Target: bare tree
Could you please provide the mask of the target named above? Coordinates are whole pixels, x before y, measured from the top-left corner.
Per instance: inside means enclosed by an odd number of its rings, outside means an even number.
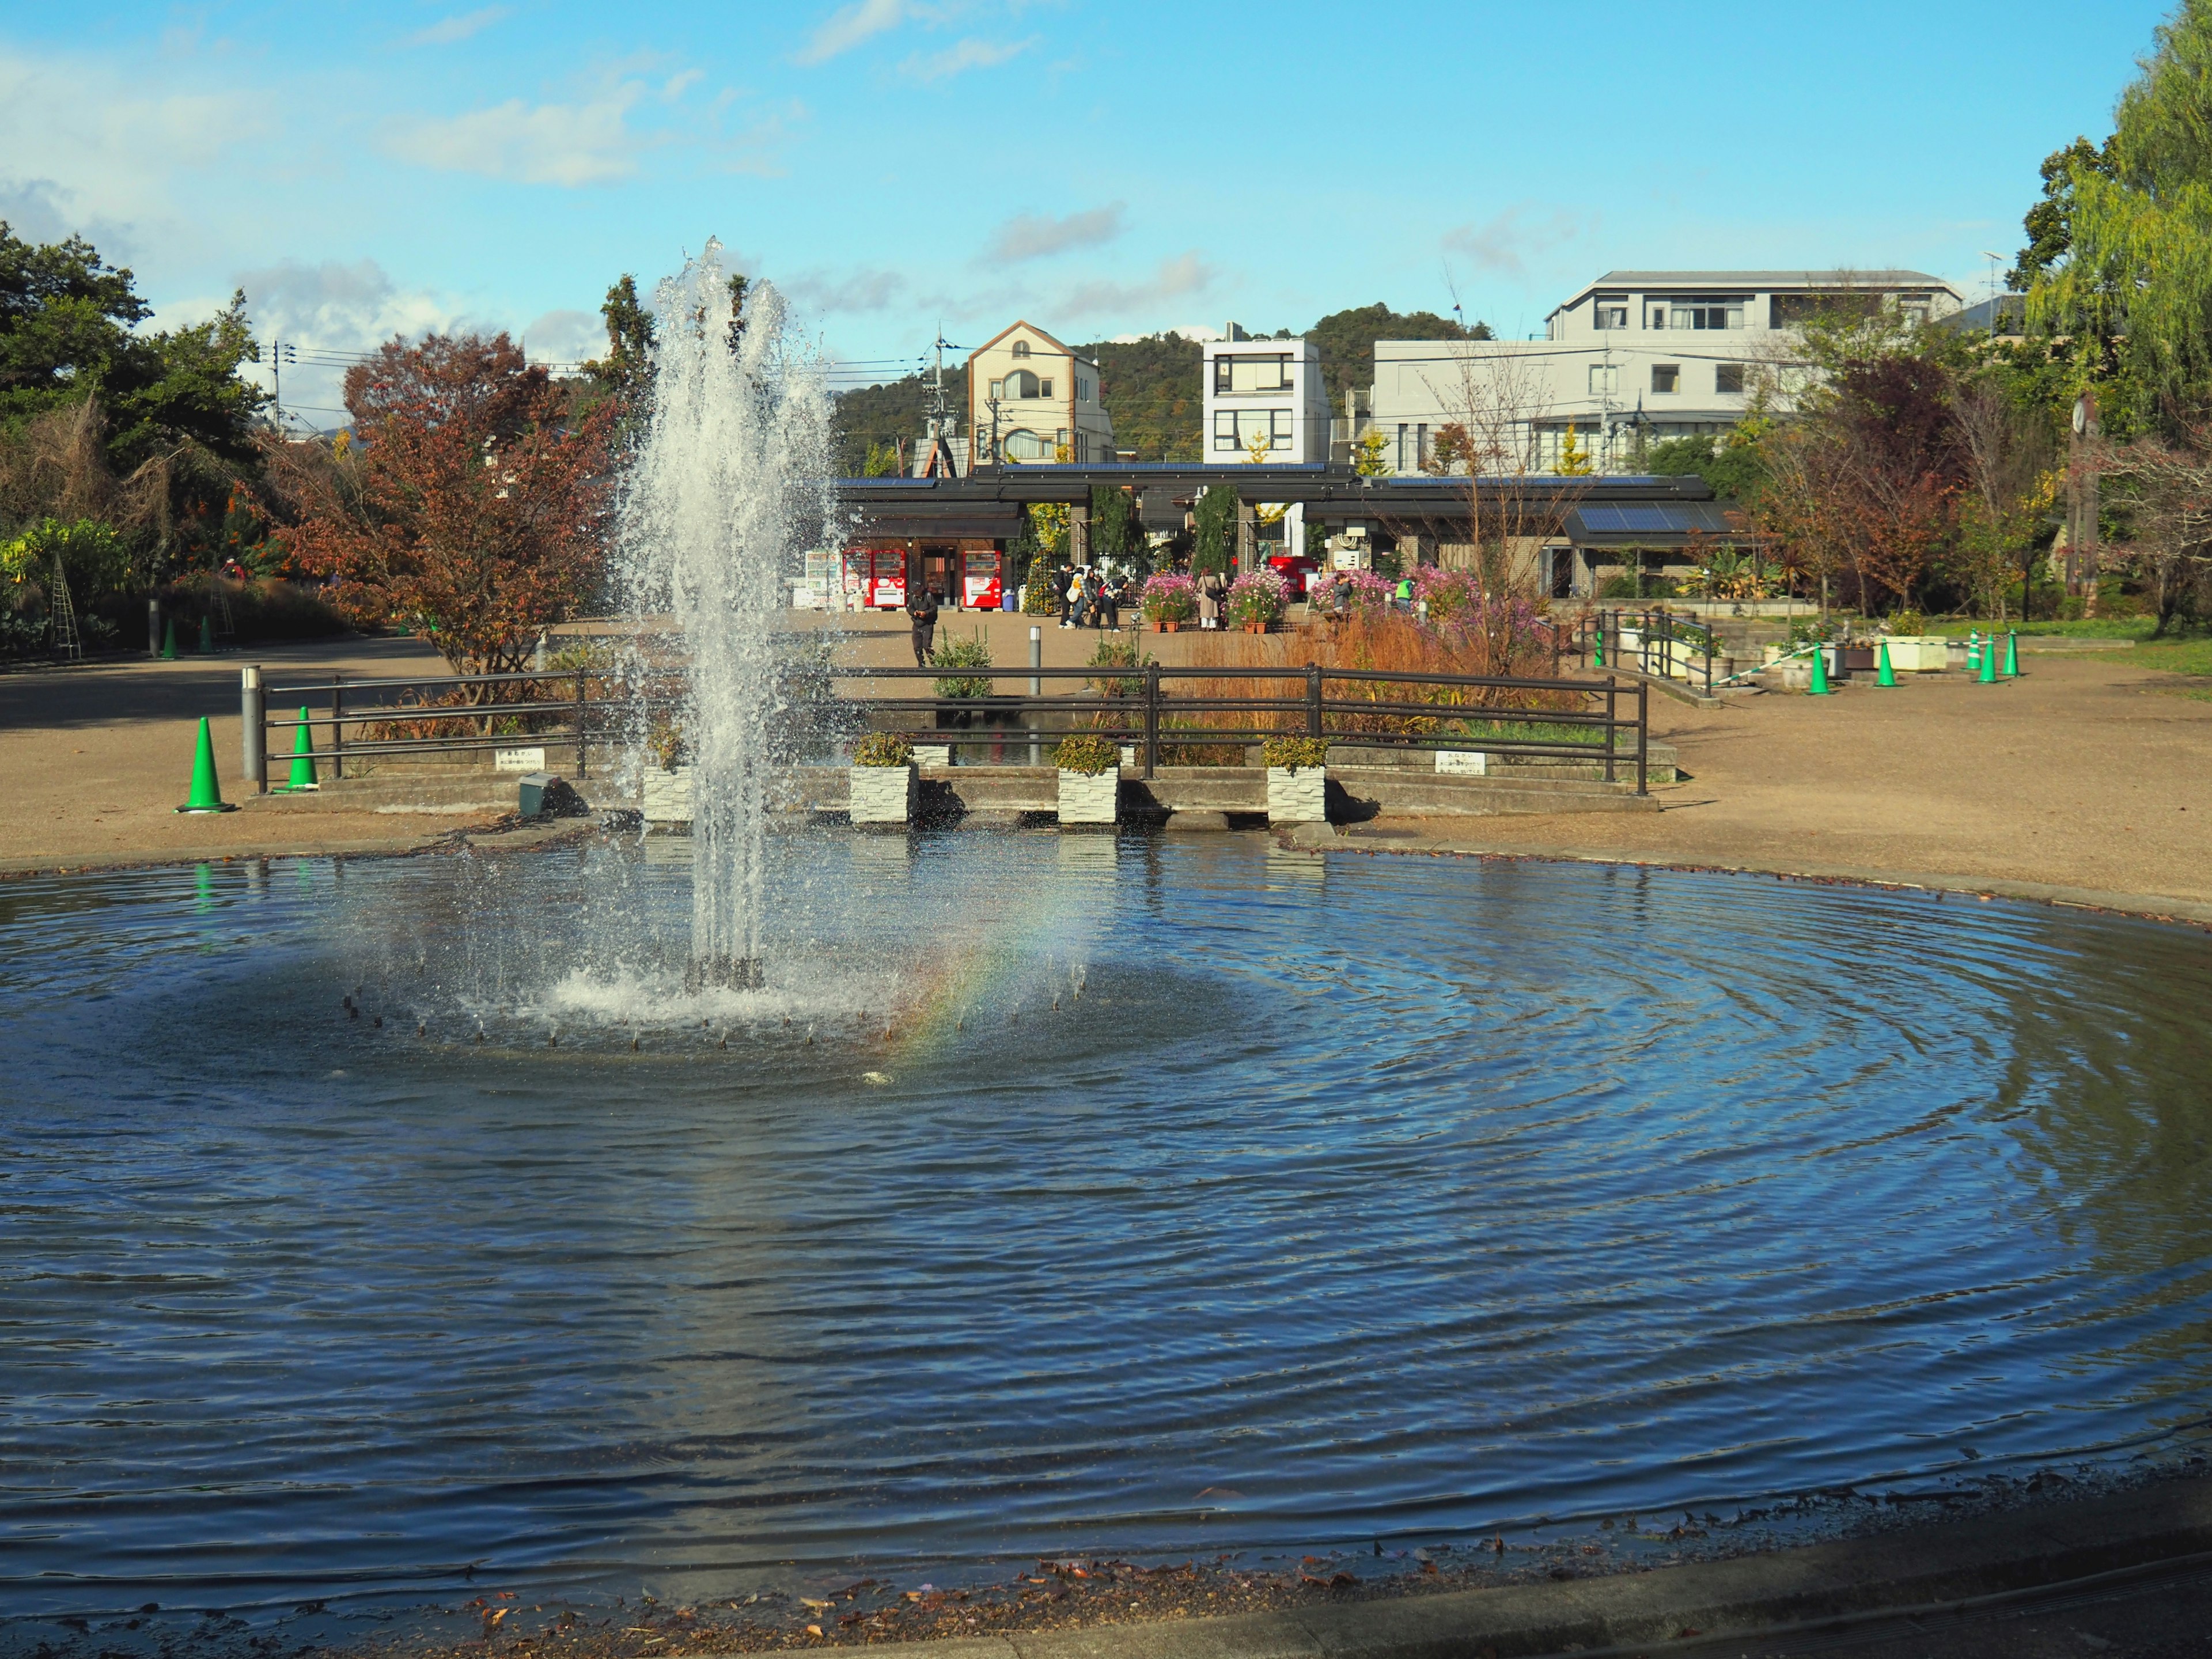
[[[2106,476],[2131,483],[2136,493],[2133,515],[2136,535],[2129,554],[2139,574],[2149,583],[2158,608],[2160,632],[2184,617],[2212,610],[2212,425],[2191,422],[2177,444],[2147,438],[2103,451],[2094,463]]]

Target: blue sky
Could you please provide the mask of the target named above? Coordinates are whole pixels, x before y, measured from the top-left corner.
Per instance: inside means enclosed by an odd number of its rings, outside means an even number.
[[[80,230],[133,270],[165,322],[192,319],[243,286],[263,331],[337,350],[437,327],[507,328],[550,361],[596,350],[599,299],[623,270],[649,283],[713,234],[783,289],[830,352],[859,366],[919,356],[937,331],[971,346],[1021,314],[1072,341],[1193,325],[1299,328],[1346,304],[1465,309],[1509,335],[1533,331],[1555,301],[1607,267],[1917,266],[1980,294],[1990,248],[2011,255],[2043,155],[2082,131],[2098,138],[2165,8],[2130,0],[1696,8],[1540,8],[1522,4],[1158,4],[1151,0],[902,0],[584,7],[497,0],[347,8],[270,4],[33,6],[0,8],[0,216],[35,237]],[[328,380],[301,374],[286,400],[336,402]]]

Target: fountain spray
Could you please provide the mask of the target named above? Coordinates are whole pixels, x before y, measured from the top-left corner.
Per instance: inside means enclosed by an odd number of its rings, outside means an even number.
[[[714,241],[657,289],[651,402],[629,472],[622,538],[634,615],[641,621],[665,610],[681,636],[690,672],[682,727],[693,768],[694,915],[689,988],[757,988],[762,982],[761,942],[770,717],[779,697],[775,635],[782,576],[824,537],[830,512],[830,406],[820,362],[787,334],[784,301],[769,284],[733,283],[719,242]]]

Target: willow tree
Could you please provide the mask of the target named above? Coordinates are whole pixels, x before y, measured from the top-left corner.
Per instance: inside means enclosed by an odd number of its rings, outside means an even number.
[[[2046,201],[2028,221],[2034,240],[2014,277],[2028,279],[2030,321],[2076,338],[2085,380],[2115,370],[2133,380],[2166,418],[2212,396],[2212,0],[2185,0],[2155,33],[2155,49],[2118,102],[2113,134],[2100,149],[2081,140],[2045,163]],[[2095,362],[2097,343],[2106,342],[2117,362]]]

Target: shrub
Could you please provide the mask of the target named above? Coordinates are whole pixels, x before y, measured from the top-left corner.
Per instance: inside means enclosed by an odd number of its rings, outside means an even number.
[[[1105,738],[1093,734],[1079,734],[1061,740],[1054,750],[1054,763],[1058,769],[1096,776],[1119,767],[1120,759],[1119,746]]]
[[[961,669],[988,668],[992,665],[989,647],[981,629],[972,640],[948,640],[932,652],[929,659],[932,666]],[[984,697],[991,694],[992,682],[988,676],[948,676],[934,681],[935,696],[948,698]]]
[[[1234,625],[1245,626],[1272,622],[1282,616],[1287,592],[1282,577],[1272,568],[1261,568],[1238,576],[1230,586],[1227,608],[1230,620]]]
[[[1415,602],[1426,604],[1426,617],[1431,623],[1443,623],[1477,609],[1483,603],[1473,572],[1424,565],[1413,577]]]
[[[897,733],[871,732],[860,740],[854,750],[854,764],[867,767],[899,767],[911,764],[914,756],[913,745],[908,738]]]
[[[1103,636],[1098,641],[1087,665],[1097,668],[1116,669],[1141,669],[1156,660],[1144,654],[1135,640],[1119,641]],[[1109,676],[1087,681],[1086,685],[1102,696],[1114,697],[1135,697],[1143,694],[1146,684],[1142,678],[1129,676]]]
[[[1902,610],[1893,613],[1887,621],[1887,629],[1892,634],[1902,635],[1922,635],[1927,632],[1927,622],[1923,614],[1917,611]]]
[[[1140,607],[1145,619],[1157,623],[1161,621],[1186,622],[1196,615],[1198,605],[1197,586],[1194,580],[1188,576],[1163,573],[1150,577],[1141,591]]]
[[[1307,768],[1321,768],[1325,764],[1328,744],[1326,739],[1309,737],[1274,737],[1266,740],[1262,750],[1263,763],[1271,768],[1285,768],[1294,771]]]

